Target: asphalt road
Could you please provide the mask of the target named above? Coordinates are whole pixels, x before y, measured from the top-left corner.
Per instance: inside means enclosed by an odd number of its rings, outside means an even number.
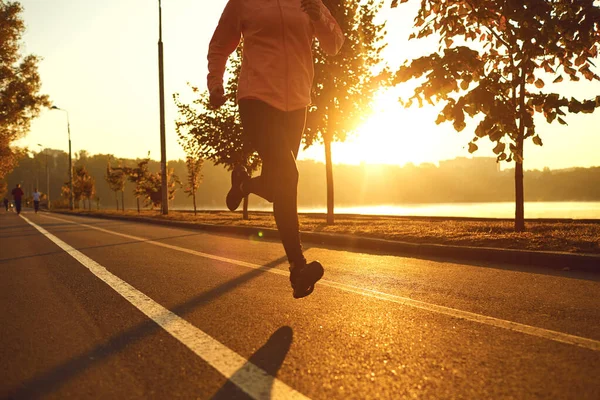
[[[327,271],[311,297],[293,300],[282,245],[259,238],[242,238],[145,224],[43,214],[0,212],[0,398],[229,399],[233,398],[394,399],[600,399],[600,275],[526,268],[507,265],[465,264],[312,247],[305,252],[309,259],[320,259]]]

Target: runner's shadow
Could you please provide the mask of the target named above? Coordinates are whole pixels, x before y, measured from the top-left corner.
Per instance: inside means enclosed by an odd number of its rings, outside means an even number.
[[[273,382],[287,355],[290,349],[293,337],[293,330],[288,325],[280,328],[270,337],[266,343],[251,356],[246,364],[235,373],[220,390],[213,395],[212,400],[245,399],[253,399],[234,383],[243,383],[260,389],[261,393],[265,394],[265,398],[270,398]],[[268,374],[267,378],[263,380],[256,379],[251,372],[254,366],[260,368]]]

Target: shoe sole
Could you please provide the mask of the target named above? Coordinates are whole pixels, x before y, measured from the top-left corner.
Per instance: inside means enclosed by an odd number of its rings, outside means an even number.
[[[237,192],[232,188],[228,193],[226,197],[226,204],[229,210],[233,212],[237,210],[239,207],[243,199],[243,195],[239,193],[235,193]]]
[[[298,299],[309,296],[314,291],[314,287],[317,282],[323,277],[324,273],[324,268],[319,264],[319,268],[312,273],[306,280],[302,286],[307,289],[302,290],[294,288],[293,295],[294,299]]]
[[[236,190],[235,188],[240,186],[245,179],[249,178],[245,171],[237,171],[233,170],[231,177],[231,188],[228,193],[226,197],[226,205],[231,212],[236,211],[239,206],[244,198],[243,194],[240,189]],[[238,174],[236,177],[236,173]]]

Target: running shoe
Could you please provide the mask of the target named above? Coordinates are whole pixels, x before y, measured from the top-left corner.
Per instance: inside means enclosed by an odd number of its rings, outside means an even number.
[[[290,280],[293,291],[293,297],[297,299],[305,297],[311,294],[314,290],[314,285],[321,279],[324,274],[324,268],[317,260],[310,263],[301,265],[292,265],[291,267]]]
[[[242,184],[250,179],[249,175],[244,167],[240,165],[236,165],[232,171],[231,180],[231,188],[228,193],[226,199],[226,203],[229,210],[233,212],[238,208],[241,202],[245,196],[241,188]]]

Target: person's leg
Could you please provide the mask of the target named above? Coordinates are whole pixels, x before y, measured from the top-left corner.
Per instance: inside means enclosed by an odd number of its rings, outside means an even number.
[[[17,214],[20,214],[21,210],[21,200],[16,200],[15,198],[15,205]]]
[[[37,213],[39,209],[39,201],[34,201],[34,207],[35,213]]]
[[[275,145],[270,139],[277,136],[277,127],[283,123],[277,110],[260,100],[240,99],[239,106],[240,115],[243,127],[244,140],[257,151],[261,159],[261,175],[254,177],[243,183],[242,188],[245,195],[252,193],[261,197],[269,202],[273,202],[273,184],[270,176],[270,172],[276,169],[272,155]]]
[[[299,265],[305,264],[306,260],[303,254],[299,230],[299,225],[297,205],[297,190],[299,177],[296,160],[306,120],[306,109],[299,110],[285,113],[283,127],[281,134],[282,141],[281,146],[281,163],[282,173],[280,190],[275,192],[273,206],[276,223],[290,262]]]
[[[245,142],[257,151],[261,159],[261,175],[253,177],[244,183],[242,188],[245,195],[252,193],[272,203],[273,201],[273,187],[272,180],[268,175],[277,167],[272,165],[273,160],[271,155],[274,151],[275,144],[269,139],[277,136],[277,127],[282,125],[283,121],[278,110],[259,100],[243,99],[239,101],[239,109],[243,127],[243,133]]]
[[[243,127],[244,145],[250,145],[259,153],[262,163],[262,172],[260,176],[250,178],[244,166],[240,165],[234,166],[231,176],[231,188],[226,197],[226,203],[229,210],[234,211],[238,208],[243,198],[251,193],[253,193],[271,202],[273,201],[272,188],[266,177],[268,174],[270,161],[271,145],[266,138],[270,137],[274,137],[274,133],[268,133],[281,124],[278,120],[279,116],[276,109],[261,101],[250,99],[240,99],[238,106]]]
[[[297,196],[298,174],[296,160],[306,118],[306,109],[293,112],[284,112],[273,108],[262,102],[240,101],[240,114],[244,128],[244,133],[258,152],[263,163],[261,176],[247,181],[242,186],[243,191],[260,195],[268,200],[272,198],[275,220],[290,266],[290,280],[295,298],[305,297],[313,292],[315,283],[324,275],[324,269],[317,260],[308,264],[304,257],[300,240],[297,207]]]
[[[297,202],[296,196],[297,192],[298,174],[295,159],[298,149],[292,150],[297,137],[301,138],[304,122],[305,111],[294,112],[295,124],[290,123],[288,113],[276,109],[263,102],[256,100],[239,100],[240,113],[245,135],[252,146],[257,150],[262,161],[262,174],[242,184],[245,194],[253,193],[273,202],[274,216],[287,257],[290,262],[305,263],[298,231]],[[288,130],[295,127],[295,131]]]

